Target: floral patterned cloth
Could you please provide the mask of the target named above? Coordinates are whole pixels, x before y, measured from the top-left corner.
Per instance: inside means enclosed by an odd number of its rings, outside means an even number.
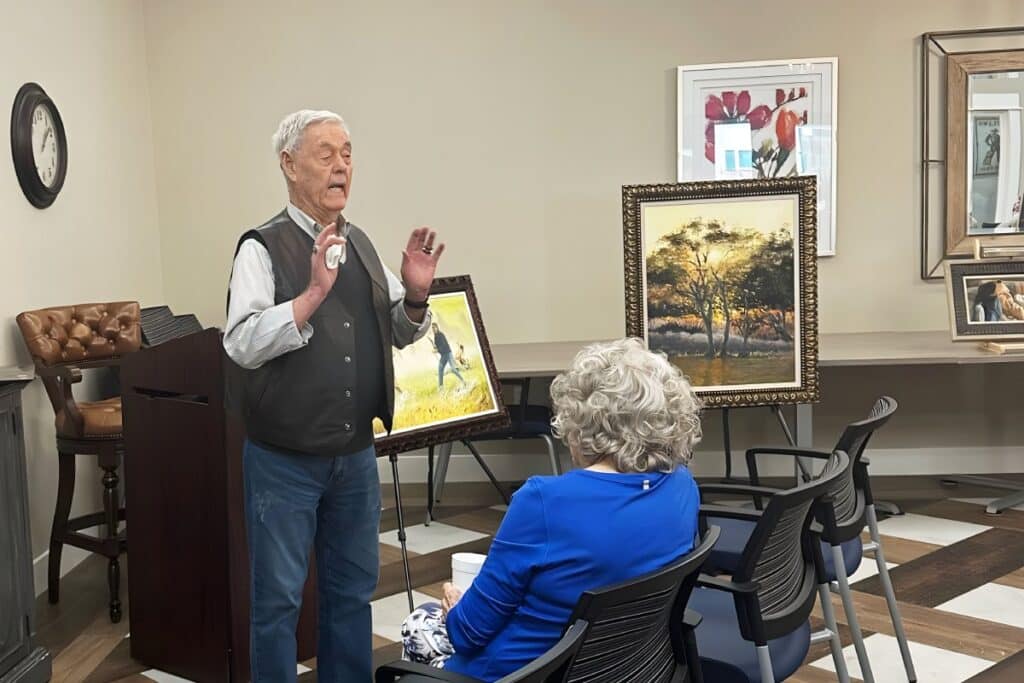
[[[438,603],[426,603],[415,610],[403,621],[401,632],[403,644],[402,660],[426,664],[436,668],[443,668],[444,664],[454,652],[448,636],[443,610]]]

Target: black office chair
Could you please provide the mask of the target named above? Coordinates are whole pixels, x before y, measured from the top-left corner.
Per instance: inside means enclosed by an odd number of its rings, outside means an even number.
[[[507,405],[510,419],[510,426],[504,429],[474,435],[460,441],[466,446],[506,505],[509,503],[509,495],[503,488],[477,448],[474,443],[481,441],[536,439],[543,441],[551,464],[553,474],[558,475],[561,471],[557,444],[551,432],[552,411],[545,405],[529,404],[530,377],[521,379],[502,379],[502,387],[519,387],[519,402]],[[439,502],[439,496],[435,499],[435,484],[434,447],[429,447],[428,452],[428,506],[427,523],[435,518],[433,513],[435,500]],[[441,469],[445,472],[448,465],[444,464]],[[442,476],[441,487],[445,483]]]
[[[588,624],[583,642],[568,655],[569,645],[563,645],[568,634],[542,658],[501,679],[497,683],[527,682],[534,683],[703,683],[694,634],[700,616],[685,609],[701,569],[718,537],[719,529],[712,527],[705,534],[699,546],[672,564],[641,577],[582,594],[568,623],[573,625]],[[420,664],[396,662],[377,669],[376,683],[425,683],[429,681],[446,681],[450,683],[481,683],[475,679]],[[552,652],[556,651],[567,658],[554,665]]]
[[[748,496],[756,500],[769,498],[763,510],[717,505],[701,505],[701,519],[704,524],[728,524],[734,520],[755,524],[744,544],[738,560],[730,567],[731,577],[702,575],[688,605],[704,618],[696,633],[703,669],[709,680],[724,683],[772,683],[786,679],[801,666],[813,641],[808,618],[819,597],[826,626],[818,639],[828,639],[840,681],[849,681],[832,606],[820,546],[820,529],[811,528],[816,515],[829,529],[835,525],[829,493],[835,482],[850,471],[850,458],[838,450],[830,455],[820,478],[785,491],[744,485],[701,485],[702,496],[712,493]],[[709,570],[717,567],[713,552],[707,566]]]
[[[884,396],[876,401],[867,418],[848,424],[839,438],[835,448],[850,454],[851,463],[848,472],[835,481],[830,492],[833,501],[834,528],[824,527],[822,531],[822,548],[826,578],[839,591],[865,683],[873,682],[873,675],[855,610],[848,577],[858,569],[865,551],[874,551],[875,559],[908,680],[913,683],[916,676],[898,605],[886,565],[880,539],[868,471],[869,460],[863,455],[871,436],[888,421],[897,409],[897,402],[890,397]],[[751,521],[712,519],[722,530],[721,540],[712,553],[709,563],[727,572],[739,561],[744,546],[754,527]],[[781,455],[796,458],[827,459],[830,454],[801,448],[755,448],[747,451],[746,457],[752,485],[759,486],[758,460],[765,455]],[[860,535],[867,526],[872,542],[863,544]],[[804,482],[812,479],[811,472],[804,472]]]
[[[558,642],[541,657],[513,673],[499,679],[496,683],[564,683],[568,669],[583,644],[589,625],[585,620],[577,620],[569,628]],[[404,683],[427,683],[439,681],[446,681],[450,683],[481,683],[478,679],[417,663],[400,661],[379,667],[375,675],[375,683],[393,683],[397,681]]]

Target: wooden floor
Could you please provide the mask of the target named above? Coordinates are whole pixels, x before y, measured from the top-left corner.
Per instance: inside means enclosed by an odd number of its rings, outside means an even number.
[[[908,514],[882,522],[883,546],[905,625],[920,682],[1019,683],[1024,680],[1024,510],[1011,510],[997,516],[986,515],[979,501],[952,500],[994,496],[995,492],[974,487],[942,488],[934,478],[895,479],[876,482],[879,497],[901,503]],[[36,602],[36,641],[53,655],[54,682],[118,682],[180,681],[131,659],[127,605],[123,622],[113,626],[106,617],[106,561],[94,555],[62,579],[60,605],[50,606],[43,595]],[[418,598],[439,598],[441,582],[448,579],[452,551],[486,552],[503,515],[499,499],[487,487],[455,484],[437,513],[440,522],[424,528],[423,490],[412,487],[404,495],[413,581]],[[894,633],[878,577],[867,570],[874,562],[866,558],[853,584],[855,605],[878,683],[906,680],[895,646]],[[382,521],[381,578],[374,602],[375,659],[378,663],[398,658],[397,627],[405,608],[403,571],[395,537],[396,517],[394,509],[385,509]],[[790,680],[799,683],[834,681],[827,645],[813,646],[802,668]],[[852,675],[858,675],[844,612],[837,595],[833,602]],[[299,681],[315,681],[315,659],[301,666]],[[820,613],[816,611],[811,622],[820,626]]]

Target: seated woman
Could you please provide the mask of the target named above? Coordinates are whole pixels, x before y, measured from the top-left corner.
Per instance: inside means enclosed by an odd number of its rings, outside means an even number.
[[[686,464],[701,436],[700,403],[687,380],[665,357],[646,350],[638,339],[627,339],[585,347],[575,358],[570,369],[551,384],[554,433],[567,443],[577,468],[560,476],[532,476],[515,494],[478,576],[463,596],[452,584],[445,584],[443,605],[430,604],[417,609],[403,624],[404,657],[488,681],[496,680],[537,658],[557,642],[581,594],[657,570],[691,551],[697,530],[698,490]]]

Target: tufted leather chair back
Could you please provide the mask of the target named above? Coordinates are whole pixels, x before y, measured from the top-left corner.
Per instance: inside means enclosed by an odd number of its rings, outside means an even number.
[[[138,302],[114,302],[55,307],[20,313],[17,317],[18,324],[30,353],[37,365],[48,366],[64,363],[74,364],[118,356],[139,350],[141,341],[140,308]]]
[[[139,350],[141,340],[140,309],[138,302],[115,302],[56,307],[19,313],[16,320],[54,409],[58,438],[121,438],[121,397],[101,401],[85,402],[75,401],[70,385],[82,379],[81,369],[119,365],[119,356]]]

